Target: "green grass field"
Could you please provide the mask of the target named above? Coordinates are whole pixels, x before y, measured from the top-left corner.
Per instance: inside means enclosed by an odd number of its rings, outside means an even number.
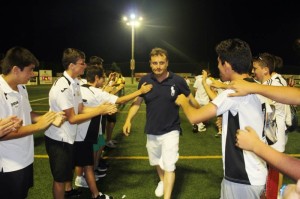
[[[113,136],[119,143],[117,148],[108,150],[105,153],[109,167],[106,177],[100,179],[97,183],[99,191],[112,195],[115,199],[120,199],[125,195],[125,199],[150,199],[155,198],[154,191],[158,182],[158,178],[155,169],[149,166],[145,145],[146,139],[144,132],[145,116],[145,107],[144,105],[134,119],[131,135],[128,137],[123,136],[122,132],[122,126],[126,117],[130,102],[118,112],[117,121],[114,131]],[[176,180],[172,197],[174,199],[215,199],[219,198],[220,184],[223,174],[221,158],[221,139],[213,136],[217,132],[213,120],[209,121],[207,131],[203,133],[192,133],[192,127],[187,120],[182,111],[181,114],[183,134],[180,138],[180,158],[177,164],[176,175]],[[42,132],[35,135],[34,187],[30,191],[28,199],[48,199],[52,198],[52,179],[47,156],[44,144],[44,136]],[[41,113],[49,110],[48,101],[49,84],[41,86],[28,86],[29,96],[33,110]],[[290,133],[288,143],[286,149],[286,153],[294,155],[298,157],[300,150],[299,143],[300,135],[299,130]],[[126,85],[126,93],[130,93],[136,89],[137,85],[128,81]],[[91,196],[89,189],[83,189],[83,195],[79,198],[90,198]],[[285,177],[283,182],[288,183],[292,181]]]

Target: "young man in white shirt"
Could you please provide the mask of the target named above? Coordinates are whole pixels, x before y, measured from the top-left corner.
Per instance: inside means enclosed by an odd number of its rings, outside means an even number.
[[[92,194],[92,198],[100,198],[99,193],[97,186],[95,182],[94,171],[94,164],[93,151],[93,144],[97,144],[98,136],[103,139],[102,135],[101,120],[101,116],[97,116],[89,120],[78,125],[78,129],[76,139],[74,144],[75,154],[75,160],[76,172],[77,176],[75,181],[75,185],[80,186],[89,187]],[[86,73],[87,84],[81,85],[81,91],[84,105],[87,107],[94,107],[100,104],[110,103],[113,104],[122,104],[127,102],[142,94],[146,93],[150,91],[153,85],[143,85],[141,89],[130,94],[120,97],[99,89],[103,84],[105,80],[103,69],[98,66],[88,66]],[[112,197],[104,196],[108,199]],[[83,169],[85,177],[83,177]]]
[[[20,47],[14,47],[8,50],[1,64],[3,73],[0,77],[0,103],[1,109],[0,114],[0,118],[5,118],[14,115],[18,118],[16,122],[17,125],[15,131],[9,133],[0,138],[0,176],[1,198],[5,198],[23,199],[27,197],[29,188],[33,186],[33,174],[34,146],[33,133],[39,132],[47,128],[55,120],[56,113],[52,112],[49,112],[42,116],[39,115],[33,112],[30,105],[25,84],[34,76],[33,69],[40,64],[39,63],[35,56],[27,49]]]
[[[265,105],[257,95],[248,95],[243,97],[231,98],[227,95],[234,92],[234,90],[226,89],[208,104],[198,109],[194,109],[189,103],[187,98],[182,95],[178,96],[176,103],[182,107],[184,112],[191,123],[197,123],[214,117],[217,115],[222,115],[222,154],[224,173],[224,177],[221,186],[221,199],[244,198],[248,198],[259,199],[264,190],[266,181],[267,171],[266,163],[252,152],[242,150],[236,147],[236,133],[238,129],[243,129],[248,125],[253,127],[256,131],[258,136],[261,140],[265,139],[263,134],[264,122],[264,114],[263,109]],[[248,72],[251,65],[252,57],[251,51],[249,45],[245,42],[239,39],[228,39],[217,45],[216,50],[218,57],[218,66],[220,73],[220,78],[224,81],[229,81],[248,78]]]
[[[99,106],[92,108],[85,108],[82,102],[82,98],[80,90],[80,85],[77,77],[83,74],[86,67],[85,59],[85,55],[82,51],[72,48],[67,48],[63,53],[62,63],[65,69],[63,76],[54,83],[49,93],[49,100],[50,110],[57,111],[63,111],[66,117],[66,121],[60,127],[52,126],[45,131],[45,140],[46,148],[49,158],[50,166],[54,181],[53,182],[53,198],[58,199],[62,199],[69,196],[77,195],[72,188],[71,183],[73,176],[73,144],[75,140],[77,129],[77,124],[90,119],[100,114],[110,114],[114,113],[118,110],[115,105],[108,104]]]

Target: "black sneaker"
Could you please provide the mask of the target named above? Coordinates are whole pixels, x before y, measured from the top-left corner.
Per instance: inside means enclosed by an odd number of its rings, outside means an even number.
[[[193,127],[193,131],[192,129],[193,133],[198,133],[198,128],[197,124],[194,124]]]
[[[73,188],[69,191],[65,191],[65,198],[70,198],[79,197],[81,195],[82,191],[78,189],[73,189]]]
[[[109,166],[109,165],[105,159],[102,158],[99,160],[98,167],[104,167],[108,168]]]
[[[99,164],[96,170],[103,172],[103,171],[107,171],[108,168],[106,164],[104,163],[100,163],[102,164]]]
[[[94,199],[113,199],[113,197],[112,196],[108,196],[109,195],[103,194],[101,192],[99,192],[99,195],[95,198]],[[93,199],[93,198],[92,199]]]
[[[95,170],[94,171],[95,177],[100,178],[105,177],[106,176],[106,172]]]

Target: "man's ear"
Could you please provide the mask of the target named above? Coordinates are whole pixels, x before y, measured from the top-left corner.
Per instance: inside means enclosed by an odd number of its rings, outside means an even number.
[[[11,72],[13,73],[11,74],[16,74],[22,70],[17,66],[13,66]]]
[[[231,64],[226,61],[224,63],[224,67],[226,71],[231,70],[232,70],[232,68]]]

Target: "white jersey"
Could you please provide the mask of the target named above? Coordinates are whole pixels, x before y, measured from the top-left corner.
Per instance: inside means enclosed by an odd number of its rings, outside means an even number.
[[[283,86],[287,86],[287,84],[286,80],[282,77],[283,76],[277,73],[276,73],[272,75],[271,78],[271,79],[276,81]]]
[[[67,109],[74,108],[75,114],[78,114],[78,108],[80,103],[82,103],[82,99],[79,82],[76,78],[74,79],[69,76],[65,71],[61,77],[54,83],[50,90],[49,95],[49,100],[50,110],[56,112],[60,112]],[[67,120],[59,127],[55,127],[57,126],[52,125],[46,130],[45,135],[52,139],[59,141],[66,142],[70,144],[73,144],[75,140],[77,128],[77,124],[70,124]]]
[[[115,104],[118,98],[118,96],[114,95],[95,87],[87,85],[82,85],[80,88],[81,90],[83,101],[84,106],[91,107],[95,107],[99,105],[104,103],[108,103]],[[79,124],[76,137],[76,141],[84,141],[84,140],[93,142],[98,135],[98,134],[102,134],[101,122],[101,117],[100,115],[93,118],[92,119]]]
[[[211,102],[217,106],[217,115],[223,115],[222,124],[222,155],[224,174],[224,178],[232,182],[243,184],[256,185],[265,185],[266,181],[267,171],[266,163],[252,152],[242,150],[235,146],[236,140],[236,133],[238,129],[245,129],[246,126],[251,126],[257,133],[260,139],[264,141],[264,135],[263,131],[264,125],[264,115],[265,107],[258,96],[253,94],[241,97],[228,97],[228,93],[234,93],[234,91],[227,89],[221,93]]]
[[[202,75],[198,75],[200,76],[196,76],[196,79],[193,86],[196,90],[195,94],[195,98],[200,105],[204,105],[208,104],[209,100],[209,98],[202,83]]]
[[[0,171],[3,170],[3,172],[10,172],[19,170],[24,168],[33,163],[34,159],[34,144],[33,135],[29,135],[24,137],[5,141],[0,141]],[[3,78],[4,77],[0,76],[0,106],[1,104],[0,118],[5,118],[9,116],[14,115],[23,120],[23,126],[32,124],[31,119],[31,114],[30,114],[32,110],[28,98],[28,94],[25,85],[18,85],[19,92],[12,90],[11,88]]]
[[[287,141],[287,137],[285,132],[286,130],[286,110],[288,105],[283,104],[269,99],[268,102],[273,106],[275,111],[274,114],[274,118],[276,122],[276,128],[275,135],[272,135],[276,138],[276,142],[270,146],[278,151],[283,152],[285,151],[285,146]],[[275,80],[272,78],[262,83],[265,85],[279,86],[283,86],[283,85],[279,79],[275,78]]]

